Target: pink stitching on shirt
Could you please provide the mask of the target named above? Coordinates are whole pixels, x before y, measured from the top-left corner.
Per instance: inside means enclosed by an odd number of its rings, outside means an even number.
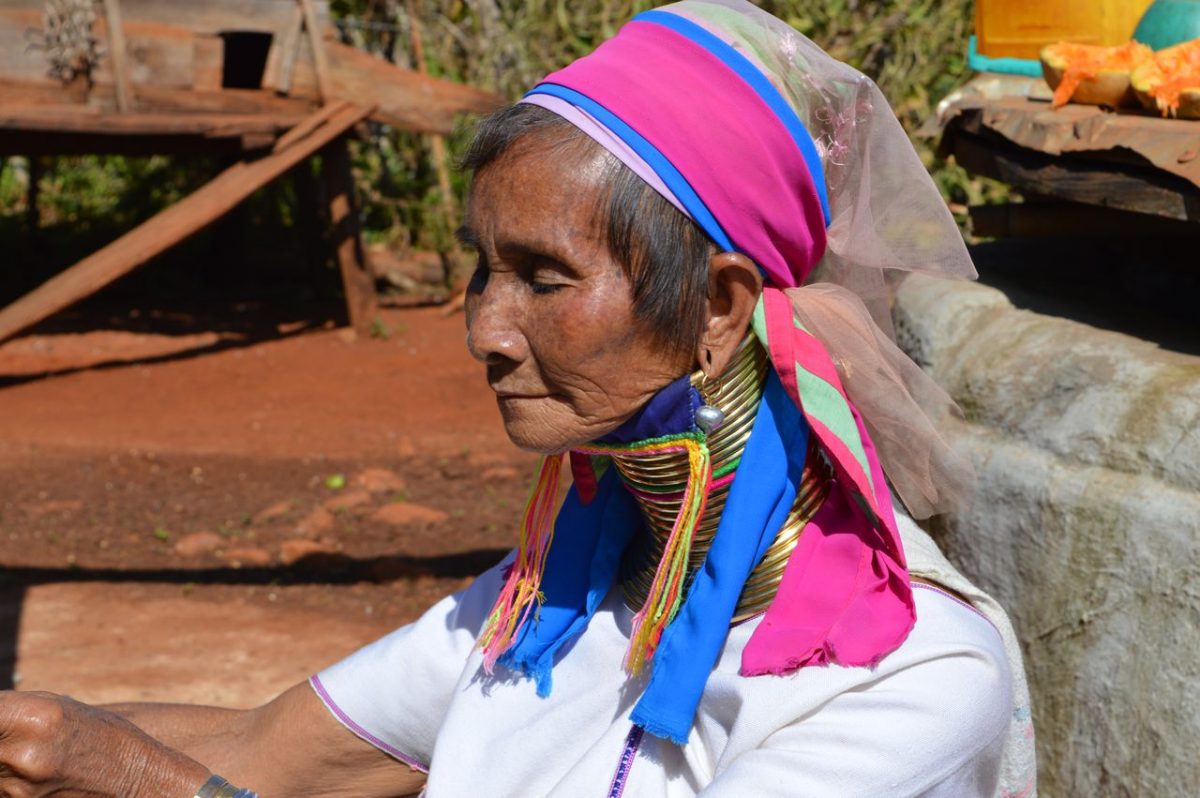
[[[310,679],[310,684],[321,700],[334,715],[355,734],[370,744],[376,747],[412,768],[421,772],[428,774],[429,768],[417,760],[405,754],[372,734],[356,722],[343,710],[336,703],[331,697],[317,675],[313,675]]]
[[[918,582],[912,582],[910,587],[925,589],[936,593],[967,609],[984,620],[993,628],[1003,641],[1003,635],[990,618],[973,605],[942,589],[934,585]]]

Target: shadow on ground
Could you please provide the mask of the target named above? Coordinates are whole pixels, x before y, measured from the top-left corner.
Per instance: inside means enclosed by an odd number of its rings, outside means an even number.
[[[1200,295],[1200,272],[1197,268],[1200,232],[1192,236],[1136,236],[999,239],[970,247],[982,282],[1003,291],[1016,307],[1069,319],[1151,341],[1163,348],[1187,354],[1200,355],[1200,324],[1196,323],[1196,297]]]

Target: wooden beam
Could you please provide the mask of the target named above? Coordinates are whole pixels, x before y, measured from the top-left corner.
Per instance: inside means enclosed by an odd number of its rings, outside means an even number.
[[[107,246],[89,256],[0,311],[0,342],[97,291],[219,219],[253,193],[344,134],[370,113],[370,109],[346,104],[324,123],[286,149],[253,161],[239,162],[187,197],[160,212]]]
[[[354,183],[347,143],[343,137],[326,146],[322,152],[321,176],[328,205],[328,213],[331,223],[331,240],[342,281],[350,325],[361,335],[368,335],[378,312],[374,281],[366,261],[361,239],[357,205],[354,192]]]
[[[1185,221],[1200,221],[1200,189],[1183,178],[1163,172],[1151,166],[1139,167],[1089,158],[1087,154],[1069,153],[1055,156],[1021,147],[993,133],[975,134],[959,129],[952,131],[946,142],[948,152],[954,155],[958,163],[970,172],[999,180],[1026,194],[1149,214]]]
[[[114,77],[118,110],[123,113],[133,111],[135,99],[129,76],[127,62],[127,48],[120,9],[119,0],[103,0],[106,15],[109,49]]]
[[[140,154],[172,153],[181,154],[223,153],[242,158],[246,152],[270,150],[281,136],[306,122],[306,117],[298,114],[270,114],[156,113],[134,112],[126,114],[99,113],[77,106],[38,106],[0,110],[0,153],[51,154],[85,153]]]
[[[273,85],[276,91],[281,94],[286,95],[290,93],[292,88],[296,63],[303,38],[305,12],[298,4],[294,9],[292,21],[279,43],[279,61]]]
[[[313,55],[319,95],[321,102],[328,102],[334,97],[334,91],[328,54],[325,49],[325,41],[317,14],[312,0],[298,0],[303,11],[306,28]]]
[[[48,104],[73,104],[83,108],[88,101],[89,91],[86,80],[81,77],[65,85],[57,80],[42,79],[34,80],[19,80],[9,79],[0,72],[0,107],[29,106]]]
[[[0,129],[0,153],[18,153],[56,157],[66,155],[120,155],[138,157],[157,155],[172,155],[190,158],[205,157],[219,157],[228,162],[269,152],[276,138],[274,133],[249,131],[233,136],[212,137],[201,135],[163,134],[155,135],[138,135],[8,131]]]
[[[453,133],[456,115],[463,113],[486,113],[497,109],[505,102],[499,95],[470,86],[436,78],[405,69],[353,47],[329,40],[326,45],[331,61],[335,97],[376,106],[372,119],[406,130],[447,134]]]
[[[314,130],[328,122],[328,120],[341,113],[351,104],[345,101],[338,101],[316,111],[281,137],[274,148],[278,151],[285,149],[307,136]]]
[[[310,100],[277,96],[272,90],[256,89],[223,89],[209,92],[161,88],[143,85],[135,87],[140,109],[162,111],[230,113],[270,113],[306,115],[313,110],[313,104]]]
[[[163,111],[197,113],[293,114],[304,117],[314,109],[312,98],[284,97],[269,89],[235,89],[201,90],[174,88],[135,84],[133,88],[138,112]],[[75,83],[65,86],[56,81],[17,81],[0,78],[0,109],[13,113],[43,106],[73,107],[78,114],[99,114],[116,110],[115,94],[111,85],[96,85],[87,96]]]
[[[16,108],[0,110],[0,130],[141,136],[168,135],[201,135],[214,138],[239,136],[251,133],[270,132],[275,136],[306,123],[307,117],[302,115],[193,113],[189,114],[135,112],[119,115],[81,112],[77,107]]]

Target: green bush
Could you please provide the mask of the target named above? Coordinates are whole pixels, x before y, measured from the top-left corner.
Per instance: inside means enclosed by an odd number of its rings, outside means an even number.
[[[935,157],[933,142],[914,136],[917,128],[933,115],[937,101],[970,77],[965,55],[972,26],[971,0],[766,0],[758,4],[793,25],[839,59],[854,65],[879,83],[948,201],[958,205],[999,200],[1007,195],[1001,185],[975,178]],[[494,90],[511,101],[547,73],[587,53],[614,33],[630,16],[659,4],[642,0],[532,0],[526,2],[416,0],[415,5],[429,72]],[[399,243],[443,250],[453,225],[441,217],[435,178],[429,168],[426,137],[380,130],[369,153],[359,155],[360,174],[368,188],[369,217],[374,227]],[[345,40],[411,67],[411,30],[402,4],[355,0],[336,0],[333,5]],[[449,141],[451,154],[460,154],[470,134],[466,124]],[[462,175],[455,175],[455,190],[460,200],[465,185]]]
[[[590,51],[634,14],[658,4],[644,0],[414,0],[429,73],[491,89],[512,100],[547,73]],[[970,75],[964,57],[972,20],[970,0],[766,0],[760,4],[810,37],[836,57],[853,64],[877,81],[908,131],[913,131],[933,114],[936,102]],[[162,158],[74,157],[43,159],[40,202],[42,223],[65,223],[80,230],[126,228],[191,190],[214,172],[215,164]],[[375,126],[369,141],[354,149],[367,237],[400,248],[448,250],[458,220],[447,214],[431,158],[429,137]],[[343,40],[408,67],[414,67],[406,4],[395,0],[332,0],[331,6]],[[938,160],[927,140],[913,140],[949,202],[987,202],[1006,195],[1003,186],[969,177],[962,169]],[[0,215],[13,217],[23,212],[27,169],[11,162],[0,171]],[[458,159],[470,135],[466,120],[446,142],[450,160]],[[286,219],[290,214],[290,191],[268,195]],[[454,207],[461,207],[466,179],[453,171]]]

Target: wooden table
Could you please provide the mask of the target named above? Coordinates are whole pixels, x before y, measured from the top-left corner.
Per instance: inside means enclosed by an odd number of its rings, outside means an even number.
[[[965,95],[942,109],[941,155],[952,155],[969,172],[1003,181],[1024,194],[1128,211],[1188,222],[1200,222],[1200,121],[1164,119],[1136,112],[1116,112],[1098,107],[1069,105],[1055,111],[1048,103],[1024,97],[993,98]]]

